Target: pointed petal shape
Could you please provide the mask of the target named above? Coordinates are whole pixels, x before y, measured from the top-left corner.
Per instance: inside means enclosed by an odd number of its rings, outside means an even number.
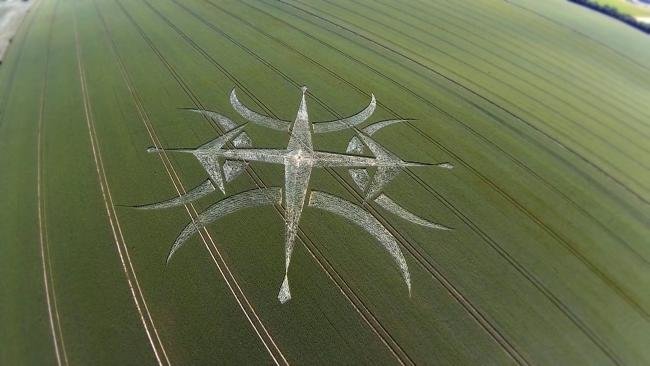
[[[307,108],[306,95],[307,87],[302,87],[302,93],[301,100],[295,120],[292,126],[290,138],[288,145],[287,150],[296,150],[301,149],[310,152],[314,149],[313,148],[311,133],[311,125]]]
[[[224,179],[222,175],[219,161],[219,157],[212,154],[209,151],[197,150],[194,154],[196,158],[201,164],[204,168],[213,183],[221,192],[225,194],[225,190]]]
[[[243,161],[238,161],[226,160],[223,165],[222,169],[225,180],[227,183],[232,181],[238,176],[243,173],[246,168],[248,164]]]
[[[366,193],[365,200],[369,200],[379,194],[384,187],[389,183],[402,171],[402,167],[398,166],[378,166],[377,171],[373,177]]]
[[[278,300],[283,304],[290,300],[291,298],[290,288],[289,285],[288,276],[285,275],[285,276],[278,294]]]
[[[242,132],[241,134],[236,137],[233,141],[233,145],[237,148],[251,148],[252,146],[252,141],[246,132]]]
[[[351,177],[355,183],[361,191],[365,191],[367,189],[370,179],[369,173],[366,168],[353,168],[348,171]]]
[[[360,139],[356,136],[353,136],[350,140],[346,149],[347,154],[363,154],[364,150],[364,146]]]

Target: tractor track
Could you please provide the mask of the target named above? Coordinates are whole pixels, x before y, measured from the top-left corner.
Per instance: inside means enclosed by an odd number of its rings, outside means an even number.
[[[441,272],[428,263],[428,265],[423,265],[424,269],[440,282],[440,283],[450,294],[455,300],[462,304],[468,312],[493,338],[496,342],[502,346],[507,353],[521,364],[527,363],[523,358],[512,346],[505,338],[487,319],[484,315],[461,294]],[[352,186],[333,169],[326,168],[326,170],[351,194],[360,202],[363,202],[363,198],[359,194]],[[214,64],[219,63],[193,41],[176,26],[163,17],[163,19],[209,61]],[[395,235],[401,242],[402,246],[408,250],[421,264],[425,263],[419,253],[413,250],[413,245],[409,243],[400,235]],[[369,210],[371,214],[386,226],[387,220],[375,209],[371,206],[365,205],[363,206]],[[299,87],[298,83],[291,79],[286,75],[274,68],[259,56],[255,55],[259,60],[279,73],[294,86]],[[342,117],[315,96],[311,95],[312,98],[339,118]],[[206,23],[207,26],[220,33],[229,39],[240,47],[245,47],[217,29],[210,23]],[[277,119],[277,116],[270,108],[262,103],[258,105],[271,115]],[[200,20],[202,19],[198,15],[179,3],[171,0],[192,14]],[[241,84],[238,80],[233,79],[234,83]],[[248,53],[253,52],[248,49],[244,48]],[[396,232],[393,228],[391,233],[395,234]],[[220,64],[218,68],[224,68]],[[243,85],[243,90],[247,90]],[[259,100],[257,97],[253,100]]]
[[[513,261],[512,257],[506,256],[507,252],[493,240],[482,231],[476,233],[485,240],[489,240],[488,244],[489,244],[507,260],[521,273],[553,303],[563,312],[567,315],[567,317],[575,323],[578,328],[583,330],[583,332],[611,358],[616,360],[617,356],[613,355],[611,351],[594,332],[587,328],[584,322],[583,322],[564,304],[547,289],[537,278],[526,271],[523,266]],[[539,225],[545,225],[542,221],[535,217],[528,211],[524,211],[535,222]],[[513,199],[508,196],[510,202],[516,205],[521,210],[526,210]],[[423,187],[429,191],[429,192],[439,196],[437,192],[433,192],[431,187],[426,185]],[[410,171],[412,177],[421,184],[424,183],[411,172]],[[316,97],[314,97],[320,104],[331,111],[333,111],[325,105]],[[463,221],[467,223],[468,217],[461,214],[463,216],[459,216]],[[285,75],[280,72],[288,81],[297,86],[297,84],[291,80]],[[474,228],[474,232],[478,227],[470,221],[470,227]],[[452,204],[451,208],[457,213],[460,213]],[[259,56],[253,55],[265,63],[265,61],[260,59]],[[550,228],[543,226],[548,232]],[[268,111],[267,106],[262,106],[262,107]],[[450,203],[446,202],[445,204],[449,207]],[[499,191],[502,195],[506,192]],[[334,113],[334,115],[339,117],[341,116]],[[493,188],[497,186],[492,183]],[[555,240],[559,239],[556,235]],[[482,177],[485,182],[486,178]],[[211,5],[216,6],[212,2]],[[400,236],[398,232],[396,236]],[[411,253],[418,257],[413,252]],[[430,137],[426,136],[427,138],[431,139]],[[479,172],[473,171],[477,174]],[[246,51],[250,53],[250,50]],[[393,232],[395,235],[396,231]]]
[[[299,229],[299,236],[309,253],[317,262],[344,295],[348,299],[355,309],[369,326],[373,332],[379,336],[381,341],[389,348],[400,364],[415,364],[394,339],[386,330],[368,308],[352,290],[348,284],[343,278],[322,255],[315,245],[313,240],[308,237],[300,227]],[[168,69],[173,77],[190,98],[197,108],[205,109],[199,99],[191,90],[166,59],[126,10],[119,4],[125,14],[138,29],[141,35]],[[259,188],[265,188],[267,187],[258,175],[248,166],[247,171],[249,176]],[[282,218],[284,214],[284,208],[280,205],[275,205],[275,209]],[[217,126],[211,123],[209,124],[220,133],[225,133]]]
[[[46,209],[45,206],[45,199],[43,193],[43,178],[44,170],[43,166],[44,154],[43,150],[44,134],[43,121],[45,113],[45,99],[47,88],[48,72],[50,61],[50,57],[52,34],[53,26],[59,4],[57,0],[50,15],[48,35],[45,48],[44,69],[44,73],[40,96],[38,118],[37,122],[36,151],[37,160],[36,165],[37,220],[38,225],[41,262],[43,274],[43,280],[50,327],[57,365],[69,365],[65,343],[61,326],[60,314],[58,310],[50,249],[50,243],[48,238]],[[34,14],[28,26],[28,30],[36,16],[36,14]],[[36,6],[40,11],[42,2],[40,2]]]
[[[76,50],[77,67],[86,125],[87,125],[93,158],[105,207],[113,238],[132,297],[158,365],[171,365],[166,353],[165,348],[160,338],[139,283],[122,231],[113,201],[105,170],[94,122],[91,101],[87,89],[85,70],[81,54],[82,52],[77,27],[76,15],[73,15],[74,42]]]

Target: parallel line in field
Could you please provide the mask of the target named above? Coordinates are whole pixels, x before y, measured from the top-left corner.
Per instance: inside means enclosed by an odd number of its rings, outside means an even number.
[[[269,332],[245,294],[238,282],[234,274],[229,268],[207,228],[204,228],[206,235],[211,243],[211,247],[217,255],[221,264],[220,271],[225,270],[221,273],[242,308],[253,325],[255,330],[262,339],[265,346],[273,358],[276,364],[283,363],[287,365],[289,364],[286,358]],[[151,42],[149,38],[144,34],[139,26],[126,11],[120,2],[116,1],[122,10],[137,28],[141,35],[147,42],[155,53],[168,68],[171,74],[176,78],[175,71],[172,66],[168,63]],[[190,205],[195,216],[198,214],[191,203]],[[181,180],[173,169],[173,171],[179,181]],[[244,310],[246,308],[242,303],[246,304],[248,311]],[[226,276],[225,273],[230,277],[230,282]],[[262,330],[261,331],[256,327],[260,326]],[[270,341],[271,346],[265,342]],[[258,325],[254,325],[255,320]],[[266,336],[266,341],[264,341],[264,336]],[[283,360],[279,361],[280,357]]]
[[[374,73],[390,82],[461,125],[477,136],[487,141],[492,145],[497,148],[499,146],[483,137],[462,121],[450,113],[440,108],[436,104],[387,75],[376,69],[370,65],[346,53],[326,42],[311,34],[306,32],[290,23],[266,11],[256,7],[246,2],[242,1],[243,4],[281,22],[309,38],[338,53],[356,63],[360,64]],[[554,150],[543,144],[533,137],[518,130],[490,112],[463,96],[437,83],[434,79],[430,79],[423,75],[413,70],[411,71],[433,82],[438,86],[486,114],[507,129],[536,146],[563,163],[567,167],[574,171],[599,189],[601,193],[616,198],[610,190],[592,177],[586,173],[575,169],[575,165]],[[645,214],[625,201],[621,202],[625,209],[631,212],[634,217],[641,217]],[[388,61],[394,62],[364,45],[356,43],[362,48],[374,53]],[[316,23],[304,18],[299,18],[313,25],[318,26]],[[337,35],[338,34],[326,28],[321,28]],[[295,13],[290,16],[298,17]],[[279,9],[276,5],[272,7]],[[352,39],[347,40],[354,42]]]
[[[565,312],[568,311],[567,316],[574,321],[578,327],[582,329],[580,325],[581,323],[584,327],[584,323],[571,312],[567,306],[560,302],[558,302],[558,299],[544,287],[539,287],[540,283],[539,280],[531,281],[535,276],[525,276],[530,281],[540,290],[544,289],[543,293],[548,297],[550,301],[555,303],[559,307],[561,311]],[[608,347],[598,339],[594,332],[586,328],[583,329],[583,330],[587,336],[591,338],[597,345],[603,349],[604,353],[609,354],[614,358],[617,357],[613,355],[607,350]],[[503,255],[503,250],[499,245],[499,250],[496,251]],[[518,272],[524,267],[517,263],[518,267]],[[468,219],[463,215],[463,217],[459,217],[464,221]],[[477,233],[485,239],[484,233]],[[396,117],[401,118],[393,112],[391,111]],[[493,240],[492,245],[497,244]],[[473,226],[477,228],[477,226],[472,223]],[[427,189],[426,185],[424,188]],[[318,100],[318,98],[315,99]],[[455,209],[455,207],[452,208]],[[465,217],[465,219],[462,218]]]
[[[469,68],[491,79],[496,83],[500,83],[539,104],[584,132],[591,135],[622,154],[631,159],[635,155],[630,155],[622,150],[609,139],[594,132],[588,127],[575,120],[564,115],[561,111],[530,94],[525,90],[514,85],[483,70],[479,67],[467,62],[461,58],[439,48],[434,45],[397,28],[364,15],[359,12],[327,0],[323,1],[348,13],[364,19],[372,21],[383,28],[388,29],[407,39],[418,43],[423,46],[440,53]],[[585,111],[577,105],[571,103],[529,81],[528,78],[522,78],[515,75],[509,70],[470,51],[412,24],[398,18],[392,17],[397,21],[435,38],[453,48],[472,55],[477,59],[494,68],[519,80],[529,87],[571,109],[575,110],[591,118],[590,120],[608,131],[612,135],[618,136],[629,144],[646,153],[650,152],[646,145],[638,144],[628,136],[621,134],[620,130],[609,125],[600,120],[599,116],[595,116]],[[384,37],[383,40],[425,59],[448,72],[457,76],[462,79],[463,77],[449,68],[406,47],[402,46],[397,42]],[[637,134],[650,138],[648,134],[627,123],[624,119],[620,119],[620,123]],[[376,37],[381,37],[377,34],[357,25],[357,28]],[[486,90],[501,98],[508,104],[508,99],[486,88]],[[376,13],[387,15],[376,7],[372,10]],[[518,67],[503,57],[502,60]],[[559,89],[567,91],[558,85],[553,85]],[[609,115],[608,111],[601,111],[605,115]],[[577,98],[583,100],[578,93]],[[635,161],[642,162],[638,157]],[[647,170],[650,166],[643,165]],[[541,79],[550,82],[545,77]],[[480,84],[474,84],[480,88]],[[531,72],[532,75],[539,76]],[[588,104],[590,102],[582,101]],[[548,126],[550,124],[542,123]]]
[[[610,75],[605,74],[591,64],[584,62],[580,59],[571,61],[561,58],[556,54],[549,58],[547,52],[536,52],[536,47],[528,47],[527,52],[516,53],[502,43],[506,43],[514,47],[526,47],[530,46],[531,38],[527,39],[521,36],[523,29],[518,29],[519,32],[513,31],[508,24],[499,24],[501,33],[491,28],[481,29],[486,36],[471,30],[463,25],[463,20],[453,12],[449,12],[443,7],[437,7],[433,4],[426,4],[435,12],[428,12],[426,8],[413,7],[412,10],[436,19],[436,23],[427,23],[432,25],[437,24],[443,24],[450,25],[481,40],[477,46],[487,50],[498,48],[508,53],[512,58],[519,58],[542,70],[546,74],[553,75],[559,80],[570,83],[572,88],[578,89],[587,94],[594,100],[599,100],[605,104],[615,99],[616,104],[608,103],[621,114],[628,114],[646,128],[650,125],[633,113],[644,115],[648,112],[639,108],[639,103],[630,102],[630,96],[625,96],[625,90],[613,86],[612,82],[621,81],[617,79],[607,79]],[[480,21],[482,17],[497,22],[483,11],[480,17],[474,17],[471,11],[463,12],[465,22]],[[578,66],[587,73],[579,73],[570,68]],[[601,92],[607,93],[607,99],[603,99]],[[582,75],[591,75],[596,77],[586,78]],[[481,47],[481,45],[492,45],[495,47]],[[530,36],[537,36],[537,34],[528,32]],[[450,21],[456,18],[459,22]],[[545,64],[537,62],[541,59]],[[552,68],[544,67],[549,64]],[[449,32],[458,36],[456,32]],[[619,108],[619,104],[626,109]],[[426,22],[426,17],[421,21]],[[462,4],[456,4],[462,8]],[[558,72],[564,72],[563,76]],[[504,38],[505,33],[509,36]],[[417,2],[423,4],[422,0]]]
[[[36,151],[37,160],[36,165],[37,220],[38,226],[40,252],[44,287],[50,327],[57,365],[68,365],[68,359],[63,334],[61,328],[60,315],[58,309],[52,267],[47,230],[45,204],[42,192],[43,190],[43,139],[43,121],[45,110],[45,97],[46,93],[53,26],[55,17],[59,2],[57,2],[50,16],[48,35],[45,47],[45,61],[44,74],[41,89],[37,124]],[[40,2],[36,5],[40,10],[42,2]]]
[[[446,29],[438,24],[429,22],[423,18],[415,15],[423,10],[416,10],[411,16],[412,18],[425,23],[430,27],[438,29],[434,32],[393,16],[393,18],[402,24],[407,25],[428,36],[438,39],[456,49],[474,56],[475,58],[509,75],[514,79],[520,79],[528,86],[556,99],[562,104],[575,110],[594,120],[598,120],[601,125],[617,134],[617,130],[608,125],[606,121],[600,120],[600,116],[607,116],[627,127],[636,134],[650,138],[650,134],[643,130],[636,128],[636,124],[627,123],[627,118],[620,118],[624,115],[638,122],[641,126],[648,127],[643,121],[627,111],[618,110],[619,115],[613,115],[609,108],[603,109],[600,104],[595,104],[593,100],[605,102],[601,97],[590,90],[577,84],[571,83],[572,92],[561,84],[528,68],[512,60],[516,58],[522,59],[542,69],[545,73],[560,77],[553,71],[545,68],[535,63],[492,42],[493,47],[485,47],[459,34]],[[585,105],[598,112],[597,116],[569,102],[554,94],[555,90],[560,90],[567,94],[572,96]],[[549,84],[552,88],[548,90],[537,85],[526,78],[522,78],[511,71],[516,69],[520,70]],[[446,41],[442,38],[437,36],[439,32],[448,34],[463,40],[471,45],[469,50],[450,41]],[[481,49],[499,61],[498,65],[481,56],[476,55],[473,49]],[[627,136],[619,135],[632,143],[639,149],[647,153],[650,149],[645,145],[638,145]],[[388,3],[378,2],[396,12],[400,9]],[[374,11],[385,16],[391,16],[386,12],[375,7]],[[505,57],[492,49],[508,52],[509,57]],[[609,101],[608,107],[618,105]],[[616,95],[612,93],[608,93],[613,99]],[[590,96],[590,98],[585,98],[582,94]],[[491,43],[486,38],[485,44]],[[499,66],[507,63],[507,67]],[[581,93],[575,93],[577,89]],[[578,125],[580,121],[575,121]]]
[[[554,64],[560,68],[564,68],[560,65],[563,61],[566,67],[573,67],[587,72],[587,74],[598,76],[594,79],[603,81],[597,85],[603,87],[603,91],[615,94],[621,93],[620,99],[627,100],[634,95],[626,94],[626,88],[621,89],[617,88],[612,89],[613,86],[625,86],[625,82],[615,78],[611,78],[611,75],[603,72],[592,64],[586,62],[581,58],[577,58],[573,57],[570,51],[561,49],[567,44],[559,44],[560,48],[554,50],[559,54],[553,53],[552,62],[549,61],[548,53],[539,54],[539,52],[531,52],[548,62]],[[513,27],[512,25],[501,22],[498,28],[501,40],[505,35],[505,39],[509,44],[512,39],[517,39],[524,43],[526,47],[530,48],[530,42],[538,42],[542,43],[547,41],[539,31],[552,32],[557,30],[557,28],[548,28],[536,31],[531,27]],[[478,13],[476,8],[468,7],[463,4],[453,4],[461,9],[458,9],[463,12],[476,21],[483,19],[490,19],[498,22],[499,18],[499,13],[489,12],[493,8],[489,6],[481,7]],[[599,50],[596,48],[584,49],[585,44],[573,42],[571,49],[578,49],[591,54]],[[635,105],[630,105],[630,107],[638,112],[644,110]],[[594,78],[589,79],[583,79],[587,85],[593,82]],[[426,5],[422,0],[418,0],[419,3]],[[531,19],[531,21],[536,23],[537,19]],[[514,9],[514,14],[518,11]]]
[[[624,363],[616,353],[599,335],[599,334],[589,327],[588,324],[546,286],[543,281],[530,271],[514,257],[494,239],[485,232],[460,210],[447,200],[431,186],[419,177],[414,177],[423,184],[428,185],[427,189],[437,197],[446,207],[450,208],[455,215],[481,237],[481,239],[491,247],[511,265],[539,291],[561,312],[582,332],[609,358],[616,364],[620,365]]]
[[[483,100],[491,104],[525,123],[534,130],[540,132],[553,141],[604,173],[643,202],[650,205],[650,201],[641,194],[632,189],[578,152],[574,149],[556,139],[538,127],[518,116],[513,112],[502,106],[496,102],[449,76],[414,58],[358,32],[348,27],[310,11],[283,0],[279,0],[279,2],[312,16],[363,39],[405,59],[443,78]],[[650,190],[645,185],[636,178],[628,175],[614,164],[609,164],[611,169],[617,171],[622,176],[633,182],[645,190]],[[634,162],[639,164],[648,169],[645,162],[635,160],[635,158],[622,151],[617,147],[609,144],[609,141],[604,140],[603,142],[611,147]],[[594,152],[587,149],[580,143],[576,141],[569,136],[565,136],[568,140],[588,151],[595,156],[599,156],[603,161],[607,161]],[[411,50],[407,50],[411,53],[441,68],[447,69],[434,61],[419,54]],[[544,124],[542,119],[532,113],[522,109],[523,112],[535,117]],[[333,18],[341,20],[340,18],[321,10],[317,10],[321,13],[326,14]],[[370,31],[364,30],[364,32],[371,34],[375,37],[383,38]],[[298,1],[298,3],[313,9],[313,7]],[[556,131],[554,132],[564,135],[563,133]]]
[[[484,136],[480,134],[463,122],[454,118],[455,121],[460,124],[467,130],[487,143],[493,148],[505,155],[518,166],[526,171],[577,209],[584,215],[594,221],[600,228],[604,230],[613,238],[641,259],[643,262],[648,263],[648,260],[628,243],[581,206],[560,190],[530,168],[524,163]],[[279,39],[271,35],[242,18],[226,10],[211,2],[207,2],[211,5],[260,33],[264,36],[276,42],[285,48],[297,54],[325,71],[334,77],[350,86],[366,97],[371,97],[368,93],[317,61],[313,59]],[[397,119],[402,119],[404,118],[380,101],[377,101],[377,104],[387,110]],[[380,75],[380,73],[364,63],[348,55],[344,55]],[[328,44],[323,44],[331,48],[340,53],[342,52]],[[267,15],[273,17],[271,14],[265,13]],[[427,135],[425,132],[421,132]]]
[[[579,329],[582,329],[585,334],[606,354],[616,363],[620,363],[619,359],[604,342],[600,339],[596,333],[587,327],[585,323],[578,318],[573,312],[554,295],[540,282],[522,266],[518,264],[518,271],[524,270],[527,275],[526,278],[530,280],[535,279],[535,281],[530,281],[539,289],[563,312],[574,322]],[[450,152],[436,141],[423,134],[426,138],[430,140],[440,147],[444,149],[454,156],[465,165],[481,177],[481,179],[487,182],[493,187],[497,187],[496,185],[481,175],[456,155]],[[505,196],[508,200],[516,204],[519,209],[524,208],[502,190],[498,189],[498,192]],[[542,221],[532,216],[533,221],[539,225],[543,225],[544,230],[552,230],[545,225]],[[608,278],[603,274],[600,279],[605,279],[605,284],[612,284]],[[502,255],[506,253],[499,245],[497,252],[498,252]],[[490,239],[492,241],[487,243],[493,246],[497,243]],[[478,233],[481,237],[485,238],[483,231],[482,233]],[[531,214],[527,210],[523,212],[530,216]],[[416,177],[412,172],[408,172],[412,177]],[[640,314],[647,318],[646,314],[642,313]],[[414,129],[419,130],[416,126],[412,126]],[[479,227],[472,223],[470,226]],[[464,221],[467,219],[460,218]]]
[[[283,364],[289,364],[250,303],[224,260],[207,228],[203,228],[203,232],[199,232],[201,239],[239,306],[255,332],[262,342],[275,364],[280,365],[278,358],[282,358]],[[112,52],[118,62],[122,78],[128,89],[139,116],[145,127],[153,144],[158,147],[162,147],[161,142],[128,73],[125,65],[118,52],[110,31],[101,13],[96,7],[97,13],[101,17],[105,30],[110,41]],[[166,172],[179,196],[185,194],[186,190],[168,155],[164,152],[160,157]],[[183,206],[194,224],[198,214],[193,204]],[[212,242],[212,248],[208,243],[205,236]],[[262,330],[257,328],[261,326]]]
[[[366,323],[371,327],[371,329],[390,350],[400,364],[415,364],[369,309],[355,293],[344,279],[331,265],[314,244],[314,241],[305,234],[303,230],[299,226],[299,237],[312,257],[316,260],[318,264],[344,295]],[[198,98],[191,91],[179,75],[178,76],[177,81],[193,101],[196,107],[203,108]],[[246,172],[253,180],[258,187],[266,187],[265,183],[262,181],[252,168],[248,167]],[[243,89],[247,94],[250,93],[235,77],[226,70],[222,68],[220,70]],[[274,205],[275,209],[281,217],[284,217],[284,209],[282,205]],[[177,74],[160,53],[159,55],[173,74]],[[217,126],[212,124],[210,125],[221,134],[225,133]],[[253,99],[258,100],[254,95],[250,95]],[[190,42],[192,41],[188,38],[183,38]],[[215,60],[216,66],[221,67]],[[155,12],[157,10],[149,5]]]
[[[544,293],[547,298],[555,304],[561,310],[606,354],[616,363],[621,363],[620,359],[598,336],[595,332],[590,329],[563,303],[534,276],[526,271],[522,272],[523,266],[511,258],[507,252],[503,250],[501,246],[488,236],[475,224],[466,216],[436,192],[424,181],[408,169],[409,175],[424,185],[426,189],[435,194],[439,199],[444,200],[445,204],[457,213],[462,220],[483,238],[488,240],[490,245],[494,248],[520,272],[539,289]],[[443,147],[443,149],[449,152],[457,159],[489,185],[496,190],[509,201],[533,220],[536,224],[540,225],[547,231],[557,240],[564,242],[564,239],[557,234],[549,227],[498,186],[482,175],[458,156]],[[441,145],[419,130],[417,126],[411,126],[440,147]],[[601,275],[600,277],[609,280],[604,274],[594,267],[589,268],[592,270],[596,269]],[[569,246],[568,248],[575,256],[578,253]],[[618,288],[616,284],[610,282],[610,284]],[[401,235],[400,233],[396,231],[397,235]]]
[[[422,97],[414,93],[407,88],[397,83],[395,84],[398,85],[408,91],[422,100],[429,104],[433,107],[448,115],[452,118],[455,118],[446,112],[440,109],[433,104]],[[431,141],[433,142],[440,146],[441,145],[434,140]],[[390,79],[391,81],[395,82],[394,80]],[[372,69],[369,65],[368,67]],[[591,332],[589,332],[593,334],[595,333]],[[441,146],[441,148],[445,148],[443,147]],[[268,14],[271,16],[273,15]],[[430,137],[426,137],[429,138],[430,140]],[[375,71],[374,68],[373,71]],[[550,292],[547,293],[550,294]],[[564,304],[561,305],[564,306]],[[338,51],[341,52],[343,51]]]
[[[311,256],[315,259],[319,265],[335,283],[344,294],[352,303],[355,309],[370,326],[374,333],[378,335],[383,343],[388,346],[392,353],[396,356],[398,361],[402,364],[406,363],[413,364],[409,357],[386,331],[384,327],[379,322],[348,285],[336,271],[331,266],[327,260],[316,254],[316,248],[313,244],[313,240],[307,237],[303,230],[299,227],[299,235]],[[183,80],[177,79],[183,88],[193,101],[197,107],[203,108],[200,102]],[[254,171],[251,167],[247,167],[247,174],[252,178],[258,187],[267,187],[264,183]],[[236,78],[225,69],[220,70],[241,87],[246,93],[246,94],[257,100]],[[275,209],[282,218],[284,214],[284,208],[280,205],[275,205]],[[223,135],[224,132],[218,126],[210,125]],[[329,273],[327,268],[330,268],[335,273]],[[172,66],[165,61],[170,68]],[[339,279],[338,283],[335,279]],[[362,306],[361,310],[358,306]]]
[[[463,296],[438,269],[430,265],[424,265],[424,269],[440,282],[443,286],[468,312],[504,350],[520,363],[525,364],[526,362],[505,338],[469,300]],[[211,23],[207,22],[197,14],[173,0],[172,1],[183,8],[199,20],[218,33],[227,38],[232,42],[245,51],[251,54],[268,67],[272,69],[286,80],[296,87],[301,86],[289,77],[260,57],[252,51],[238,42]],[[364,202],[363,197],[350,185],[333,169],[326,168],[326,171],[331,175],[351,194],[360,202]],[[422,259],[418,252],[413,252],[413,245],[400,236],[396,236],[399,240],[401,237],[401,244],[422,264]],[[372,206],[364,205],[372,215],[384,223],[388,221],[376,210]],[[312,99],[316,100],[320,105],[327,109],[337,117],[342,117],[337,114],[317,97],[312,95]],[[277,118],[277,115],[270,110],[266,105],[261,105],[265,110],[272,115]],[[214,60],[202,49],[199,51],[209,60]]]
[[[622,58],[647,72],[650,71],[650,66],[641,63],[637,60],[626,54],[587,34],[569,26],[566,24],[551,18],[537,11],[531,9],[519,4],[514,3],[512,0],[506,0],[507,3],[512,6],[520,9],[525,12],[528,12],[544,20],[566,29],[585,38]]]
[[[604,349],[604,353],[608,354],[607,348],[606,346],[601,343],[600,345],[602,349],[603,347]],[[592,337],[592,340],[594,340],[593,337],[594,333],[589,331],[586,331],[586,335],[589,336],[591,333]],[[287,79],[286,75],[282,75],[286,78],[284,79]],[[291,82],[295,85],[298,85],[294,82]],[[597,346],[599,342],[597,340],[596,342]],[[571,314],[567,314],[569,315],[570,318],[571,316]],[[260,60],[263,62],[264,62],[264,60]],[[551,297],[551,301],[553,300]],[[611,357],[611,353],[609,353],[610,355]],[[269,66],[271,65],[266,65]],[[291,81],[290,79],[289,81]],[[259,60],[259,57],[258,58]],[[277,73],[277,70],[276,71]],[[565,308],[566,310],[566,307]]]
[[[333,170],[327,169],[328,172],[339,181],[339,183],[343,182],[343,186],[347,191],[353,195],[362,202],[363,201],[360,195],[348,184]],[[458,292],[454,292],[455,288],[453,288],[451,293],[453,297],[455,295],[457,302],[460,298],[461,303],[462,302],[467,300]],[[216,61],[197,45],[195,45],[198,49],[207,59],[212,61],[212,63],[216,63]],[[261,107],[265,109],[270,114],[277,117],[266,105],[262,104]],[[286,80],[290,81],[295,86],[299,86],[296,82],[288,78],[286,75],[282,74]],[[450,282],[445,279],[438,278],[440,282],[449,286]],[[429,271],[435,278],[443,275],[439,272],[433,272]],[[474,310],[474,307],[466,302],[465,305],[466,309]],[[232,41],[242,47],[242,45],[238,43],[228,36],[223,34],[221,34],[227,37]],[[470,311],[470,315],[476,316],[478,313]],[[375,211],[373,212],[376,217],[380,215]],[[186,8],[184,8],[197,17],[196,13],[193,13]],[[485,318],[479,317],[479,324],[481,324],[481,320]],[[241,84],[238,80],[234,79],[235,82]],[[504,339],[501,337],[497,337],[497,339]],[[186,40],[190,37],[185,36]],[[448,286],[447,288],[448,292],[450,289]],[[277,72],[280,70],[273,69]],[[212,28],[209,23],[207,25]],[[248,50],[249,54],[252,51]],[[254,98],[258,101],[260,99]],[[386,220],[382,218],[385,223]],[[319,99],[315,96],[316,100]]]
[[[612,280],[602,273],[602,271],[574,248],[570,244],[569,242],[538,219],[532,216],[533,221],[537,222],[557,239],[573,253],[595,274],[632,306],[639,314],[643,315],[646,319],[650,319],[650,315],[637,301],[633,299]],[[397,54],[398,52],[369,38],[359,34],[342,25],[336,23],[321,17],[317,14],[313,13],[292,5],[287,4],[310,14],[336,26],[344,29],[353,34],[365,39]],[[426,65],[420,64],[416,61],[408,58],[408,56],[402,56],[428,69]],[[529,216],[532,215],[528,212],[522,212]],[[279,1],[286,4],[287,3],[282,0]],[[472,170],[471,166],[467,165]],[[503,110],[509,113],[507,110]],[[466,90],[471,91],[471,89]]]
[[[123,271],[126,277],[129,288],[137,310],[158,364],[162,366],[164,364],[171,365],[159,336],[138,281],[121,229],[112,198],[107,178],[95,129],[90,99],[88,95],[84,69],[81,54],[81,46],[79,40],[76,19],[76,15],[73,14],[73,22],[77,63],[85,119],[88,129],[94,163],[98,177],[101,192],[113,237],[121,262]],[[162,353],[162,359],[159,353]]]

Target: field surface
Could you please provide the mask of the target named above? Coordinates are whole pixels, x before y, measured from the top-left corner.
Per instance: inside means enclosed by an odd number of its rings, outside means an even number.
[[[32,6],[0,66],[0,365],[433,364],[650,365],[650,71],[650,38],[620,22],[563,0],[389,1],[217,0],[40,0]],[[195,148],[226,133],[220,124],[193,109],[212,110],[241,125],[247,122],[233,108],[228,98],[233,87],[242,103],[259,114],[293,122],[305,84],[310,122],[331,121],[355,114],[376,97],[376,110],[360,128],[382,120],[406,119],[376,132],[371,138],[405,161],[452,164],[454,168],[407,167],[381,191],[420,218],[454,229],[437,230],[410,222],[365,197],[345,167],[313,168],[308,191],[327,192],[351,203],[338,214],[304,204],[289,273],[292,299],[283,304],[277,298],[285,271],[285,219],[288,201],[236,211],[206,226],[165,262],[172,244],[184,227],[213,204],[241,192],[285,187],[285,171],[278,165],[254,161],[224,189],[177,207],[152,211],[132,208],[182,195],[209,177],[192,154],[147,152],[148,147]],[[411,294],[396,262],[362,223],[347,220],[352,207],[359,207],[392,238],[404,257],[410,274]],[[291,134],[247,123],[244,129],[256,148],[285,149]],[[357,129],[312,135],[315,150],[342,153]]]

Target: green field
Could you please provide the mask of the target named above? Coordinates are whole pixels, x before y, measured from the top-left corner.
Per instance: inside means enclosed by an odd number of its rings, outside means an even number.
[[[650,53],[650,38],[637,30],[564,0],[391,1],[297,0],[186,1],[176,0],[39,0],[25,18],[0,67],[0,365],[430,364],[443,365],[531,364],[558,365],[650,364]],[[148,146],[196,147],[223,134],[222,128],[186,108],[211,109],[241,124],[247,122],[232,109],[228,95],[234,87],[243,103],[262,114],[289,121],[295,119],[303,84],[308,86],[307,102],[311,121],[330,121],[354,114],[376,97],[378,106],[366,124],[393,119],[409,119],[376,132],[373,138],[403,160],[454,164],[453,170],[424,167],[407,168],[383,191],[417,216],[454,228],[445,232],[415,225],[365,200],[345,168],[314,168],[309,188],[338,196],[363,207],[395,237],[411,272],[411,296],[394,261],[367,231],[332,213],[305,207],[289,273],[293,298],[284,305],[276,298],[285,270],[283,205],[248,208],[216,221],[191,239],[165,264],[170,247],[184,226],[212,204],[235,193],[258,188],[284,186],[284,170],[278,165],[255,162],[225,188],[186,206],[161,210],[136,210],[132,206],[162,201],[195,187],[207,178],[205,170],[190,154],[147,154]],[[245,130],[257,148],[285,148],[290,134],[247,123]],[[316,149],[343,153],[354,130],[313,135]]]

